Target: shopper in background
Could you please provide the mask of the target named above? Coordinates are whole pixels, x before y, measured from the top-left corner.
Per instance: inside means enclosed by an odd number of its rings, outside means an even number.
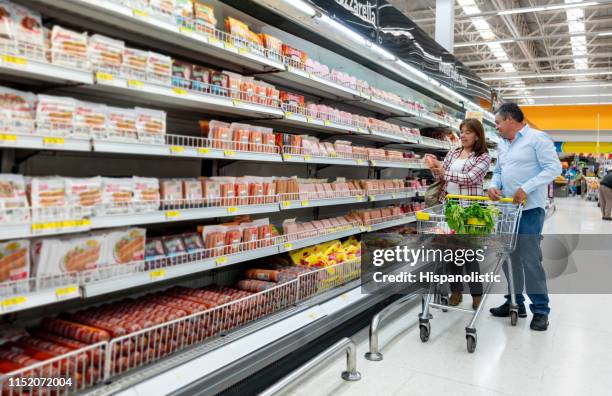
[[[577,180],[577,169],[575,165],[572,165],[568,170],[565,175],[568,181],[569,185],[569,191],[572,196],[576,196],[577,190],[576,186]]]
[[[426,160],[437,179],[445,181],[438,197],[442,198],[449,194],[472,195],[483,196],[483,183],[491,162],[488,152],[484,130],[482,123],[476,119],[467,119],[460,124],[460,134],[461,147],[449,151],[442,163],[431,157]],[[465,269],[468,275],[472,273],[479,274],[479,266],[477,260],[467,262],[464,266],[451,265],[449,273],[461,275]],[[450,305],[455,306],[462,302],[463,292],[463,286],[461,282],[454,282],[450,284],[452,293],[449,301]],[[470,292],[472,296],[472,308],[477,309],[480,304],[483,288],[480,282],[469,283]]]
[[[599,202],[602,214],[602,220],[612,220],[612,169],[609,169],[607,173],[600,182],[599,193]]]
[[[548,329],[549,301],[540,245],[545,212],[548,185],[561,173],[562,168],[552,140],[545,132],[530,128],[526,123],[522,111],[516,103],[504,103],[498,110],[495,117],[496,127],[502,138],[498,147],[498,159],[488,193],[490,199],[497,200],[503,197],[512,197],[515,204],[526,202],[518,228],[519,237],[516,249],[511,256],[516,297],[516,301],[519,306],[519,317],[527,317],[523,293],[525,287],[531,302],[530,309],[534,315],[529,328],[542,331]],[[510,296],[508,293],[505,304],[490,310],[493,315],[502,317],[510,315]],[[508,268],[504,264],[504,270],[508,276]]]

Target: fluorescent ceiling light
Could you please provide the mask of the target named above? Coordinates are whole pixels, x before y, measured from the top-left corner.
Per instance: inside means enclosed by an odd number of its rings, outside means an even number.
[[[604,32],[598,33],[598,36],[612,36],[612,31],[608,32]]]
[[[523,98],[542,99],[565,98],[570,98],[593,97],[607,97],[612,96],[612,93],[608,94],[579,94],[557,95],[531,95],[509,96],[504,96],[505,99],[519,99]]]
[[[567,73],[541,74],[518,75],[514,76],[498,76],[482,77],[483,81],[512,80],[530,78],[550,78],[570,76],[583,76],[606,75],[611,74],[612,76],[612,71],[595,71],[593,72]]]
[[[515,9],[513,10],[505,10],[501,11],[496,15],[506,15],[524,13],[527,11],[524,9]],[[535,7],[529,9],[529,12],[534,12],[541,11],[545,10],[545,7]]]
[[[328,16],[324,14],[318,19],[322,22],[326,24],[332,28],[348,37],[354,42],[361,45],[365,45],[366,39],[361,35],[351,29],[336,21],[328,17]]]
[[[599,4],[600,3],[596,1],[592,1],[590,2],[577,2],[565,4],[555,5],[546,6],[545,5],[544,10],[548,11],[548,10],[569,9],[573,8],[586,7]]]
[[[499,11],[496,15],[503,15],[516,14],[529,13],[533,12],[554,10],[561,9],[567,9],[587,7],[600,4],[598,1],[591,1],[589,2],[583,2],[563,4],[544,6],[525,7],[521,8],[511,9]]]
[[[595,88],[612,87],[612,83],[604,83],[600,84],[593,84],[571,85],[543,85],[531,86],[528,88],[532,90],[545,89],[564,89]],[[499,90],[503,90],[507,91],[512,90],[521,90],[526,88],[524,87],[501,87],[495,89]]]
[[[309,17],[313,17],[317,14],[316,13],[315,9],[308,4],[301,0],[284,0],[284,2],[288,4],[297,10],[309,16]]]

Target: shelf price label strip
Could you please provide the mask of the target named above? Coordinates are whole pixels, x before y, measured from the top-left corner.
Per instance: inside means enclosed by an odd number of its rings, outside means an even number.
[[[80,296],[78,285],[74,284],[68,286],[57,288],[55,291],[56,299],[59,300],[63,300],[78,297]]]
[[[25,306],[27,302],[27,298],[24,296],[16,296],[14,297],[13,297],[2,300],[1,304],[2,312],[11,312],[21,308]]]
[[[39,223],[34,223],[30,226],[33,232],[40,232],[50,230],[69,228],[83,228],[91,226],[91,219],[81,219],[79,220],[68,220],[51,222]]]

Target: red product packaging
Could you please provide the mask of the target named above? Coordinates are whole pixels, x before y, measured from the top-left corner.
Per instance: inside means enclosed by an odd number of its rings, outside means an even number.
[[[262,132],[258,130],[253,130],[250,134],[249,143],[250,143],[249,147],[250,151],[257,152],[261,152],[262,150]]]
[[[249,199],[248,204],[264,204],[264,192],[263,183],[255,181],[251,181],[249,184]]]
[[[276,151],[275,148],[275,137],[274,133],[265,133],[263,134],[262,135],[262,143],[264,147],[264,152],[270,153],[274,153]]]
[[[250,125],[237,123],[232,123],[230,129],[231,134],[235,149],[241,151],[248,151],[249,147],[250,131],[252,127]]]
[[[71,338],[87,344],[93,344],[102,341],[107,341],[111,338],[109,333],[103,330],[93,327],[79,324],[59,319],[46,318],[42,320],[41,325],[43,329],[62,336]]]
[[[242,240],[242,234],[240,228],[236,227],[232,227],[226,231],[225,236],[225,254],[231,254],[236,253],[240,251],[240,244]]]
[[[221,205],[224,206],[232,206],[236,204],[235,193],[234,184],[232,183],[223,183],[220,185]]]
[[[249,204],[249,193],[248,184],[244,182],[238,182],[234,185],[235,201],[237,205],[245,205]]]

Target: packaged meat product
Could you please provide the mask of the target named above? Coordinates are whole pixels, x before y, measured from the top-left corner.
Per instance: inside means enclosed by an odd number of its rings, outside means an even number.
[[[259,238],[258,232],[258,228],[255,224],[251,223],[241,223],[242,231],[242,240],[246,249],[248,250],[257,249],[257,242]]]
[[[78,272],[96,269],[104,264],[103,249],[104,251],[104,236],[100,234],[87,236],[59,239],[46,238],[42,240],[38,260],[35,266],[37,277],[44,277],[52,275],[58,275],[73,272]]]
[[[145,245],[145,261],[150,262],[155,262],[165,258],[166,255],[162,239],[160,238],[147,238]]]
[[[220,183],[214,180],[207,179],[203,179],[202,182],[203,192],[203,196],[207,205],[210,206],[221,206],[221,187]]]
[[[248,193],[249,199],[248,204],[261,204],[265,203],[264,194],[264,189],[263,184],[260,179],[251,179],[248,186]]]
[[[32,207],[32,212],[34,220],[41,219],[51,219],[56,218],[60,219],[65,218],[67,214],[66,205],[66,187],[64,179],[56,177],[47,177],[43,178],[34,178],[27,180],[27,185],[28,193]]]
[[[252,130],[249,137],[249,151],[257,152],[261,152],[262,150],[262,132],[259,130]]]
[[[232,206],[236,204],[235,195],[235,188],[233,183],[221,183],[220,188],[221,206]]]
[[[274,287],[278,284],[275,282],[271,282],[260,280],[248,279],[239,281],[236,285],[239,289],[255,293],[261,292]]]
[[[249,151],[249,142],[251,126],[246,124],[236,123],[232,123],[230,127],[230,132],[235,149],[241,151]]]
[[[304,105],[305,99],[304,101],[304,96],[284,91],[280,91],[280,101],[284,104],[288,105],[295,108],[296,107],[303,107]]]
[[[202,238],[203,239],[206,251],[205,254],[208,257],[212,257],[219,256],[224,254],[225,236],[225,226],[206,226],[201,228]]]
[[[151,143],[164,144],[165,142],[166,126],[166,112],[163,111],[137,107],[135,108],[136,116],[136,128],[138,135],[138,139],[143,142]]]
[[[256,280],[266,281],[271,282],[278,282],[280,277],[279,276],[281,271],[277,270],[261,269],[247,269],[245,273],[245,277],[249,279]]]
[[[227,71],[223,71],[223,74],[227,76],[228,80],[228,86],[230,97],[237,99],[244,99],[242,96],[242,81],[244,77],[239,74]]]
[[[275,58],[280,59],[282,54],[282,46],[283,44],[281,40],[275,37],[268,34],[260,34],[261,40],[267,51],[268,58]]]
[[[174,0],[175,4],[174,10],[174,14],[182,25],[183,22],[191,23],[194,17],[194,7],[193,0]]]
[[[158,178],[145,178],[134,176],[132,179],[133,192],[134,196],[132,206],[136,212],[149,212],[158,210],[160,206],[160,188]]]
[[[172,62],[172,84],[173,86],[187,89],[191,89],[192,70],[192,66],[189,62],[173,59]]]
[[[197,91],[204,93],[210,93],[210,85],[212,69],[203,66],[197,65],[192,65],[191,85],[191,89]]]
[[[296,49],[288,45],[283,43],[282,46],[282,53],[286,58],[290,65],[295,67],[304,68],[304,64],[307,59],[307,54],[304,52]]]
[[[229,77],[225,74],[221,72],[217,71],[212,71],[210,75],[210,93],[215,95],[228,96],[229,81]]]
[[[205,247],[203,241],[198,233],[188,233],[182,235],[182,237],[186,251],[191,254],[192,253],[201,252]]]
[[[230,124],[214,120],[212,121],[200,121],[199,123],[202,134],[212,142],[210,144],[212,148],[221,149],[230,149],[234,146],[230,143],[231,139]]]
[[[69,208],[77,209],[75,214],[81,217],[89,217],[100,211],[100,206],[102,202],[102,182],[100,177],[95,177],[91,178],[65,178],[66,194],[66,198]]]
[[[106,136],[106,128],[107,106],[102,104],[87,102],[76,100],[75,102],[73,136],[79,138],[89,138],[104,139]]]
[[[38,101],[36,109],[36,133],[40,134],[56,136],[66,136],[72,133],[73,129],[74,117],[76,102],[73,98],[42,95],[39,94],[37,98]]]
[[[203,189],[201,181],[196,179],[196,180],[182,180],[183,186],[182,188],[183,192],[183,197],[187,206],[193,206],[202,204],[204,195],[203,194]]]
[[[123,41],[114,39],[98,34],[94,34],[89,39],[88,51],[90,60],[94,71],[99,71],[109,73],[116,76],[120,75],[121,69],[123,62],[123,53],[125,48],[125,44]]]
[[[238,179],[234,185],[234,192],[236,205],[249,205],[249,199],[248,182],[243,179],[239,180]]]
[[[0,39],[15,40],[15,29],[14,18],[15,18],[13,10],[11,3],[5,0],[0,0]]]
[[[4,87],[0,87],[0,132],[28,134],[35,132],[34,123],[36,108],[36,97],[33,93],[19,91]],[[3,6],[0,3],[0,8]]]
[[[111,214],[128,213],[134,211],[135,207],[139,207],[139,205],[134,205],[134,181],[130,178],[102,178],[102,210],[104,214]]]
[[[241,99],[247,102],[254,103],[258,103],[256,95],[255,81],[253,77],[243,77],[240,90],[241,95]]]
[[[55,334],[88,344],[93,344],[99,342],[110,340],[110,335],[106,331],[93,327],[79,324],[59,319],[51,318],[44,318],[41,323],[41,328]]]
[[[23,175],[9,174],[0,174],[0,224],[7,223],[22,223],[30,220],[30,213],[26,191],[26,183]]]
[[[136,111],[132,109],[125,109],[108,106],[107,109],[107,129],[108,137],[113,140],[128,141],[138,141],[138,135],[136,125],[136,120],[138,115]]]
[[[13,24],[15,35],[14,37],[18,44],[19,53],[30,58],[33,57],[42,60],[44,59],[44,35],[42,21],[40,14],[20,5],[12,3],[11,6],[14,24]]]
[[[29,278],[30,276],[30,259],[29,255],[30,245],[30,240],[13,240],[15,241],[0,242],[0,283],[17,281]],[[19,287],[20,291],[27,291],[27,284]]]
[[[156,14],[168,19],[173,18],[176,6],[176,0],[149,0],[149,7],[154,10]]]
[[[147,71],[146,76],[148,81],[160,84],[166,86],[171,86],[172,70],[172,61],[171,57],[149,51],[147,59]]]
[[[88,70],[90,67],[87,48],[88,40],[86,32],[80,33],[54,25],[50,33],[51,53],[51,63],[68,67]]]
[[[262,133],[262,146],[263,152],[270,153],[276,153],[275,141],[275,137],[274,133]]]
[[[231,254],[236,253],[240,251],[240,245],[242,241],[242,233],[239,227],[235,226],[227,226],[225,234],[225,248],[224,250],[225,254]]]
[[[134,79],[138,81],[146,81],[147,66],[148,52],[136,49],[125,47],[123,53],[123,60],[122,75],[129,79]]]
[[[263,192],[265,199],[265,203],[272,203],[277,202],[277,194],[275,184],[270,179],[269,181],[265,181],[263,184]]]
[[[108,265],[125,264],[144,260],[145,254],[145,247],[146,229],[142,228],[130,228],[126,229],[112,231],[105,234],[106,262]]]
[[[162,205],[165,207],[179,205],[182,203],[183,195],[182,182],[179,180],[160,180],[160,194]]]
[[[166,254],[169,257],[184,256],[187,252],[183,239],[179,236],[170,236],[168,237],[163,237],[162,240]]]
[[[214,29],[217,24],[217,19],[215,18],[213,5],[212,7],[208,1],[202,0],[193,0],[194,17],[197,25],[196,28],[199,32],[207,33],[208,34],[212,34]]]

